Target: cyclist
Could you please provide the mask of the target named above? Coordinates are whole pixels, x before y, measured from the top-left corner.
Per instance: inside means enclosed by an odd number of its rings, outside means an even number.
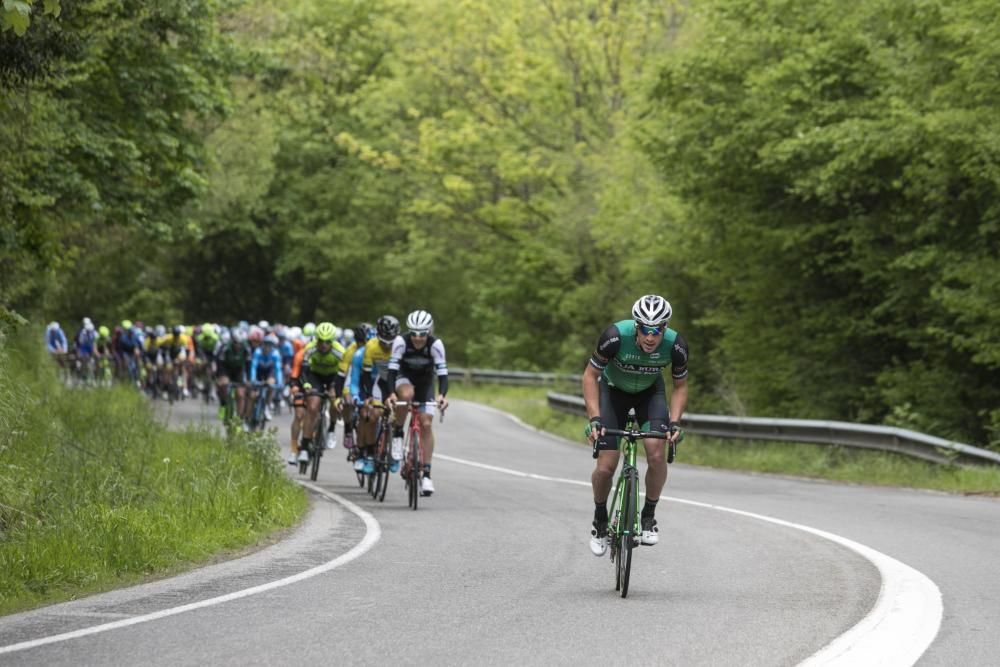
[[[447,406],[448,375],[443,341],[432,335],[434,321],[431,314],[423,310],[415,310],[407,318],[407,333],[394,339],[388,367],[388,385],[392,390],[386,401],[390,407],[395,407],[396,400],[425,402],[433,399],[433,381],[436,374],[438,382],[437,404],[443,412]],[[431,477],[431,461],[434,445],[432,429],[435,406],[425,406],[420,408],[421,413],[419,419],[420,439],[424,453],[424,462],[421,489],[422,495],[429,496],[435,491]],[[406,407],[396,408],[393,437],[393,473],[399,468],[398,461],[402,454],[403,425],[407,411]]]
[[[146,369],[146,391],[155,398],[159,390],[159,368],[162,363],[162,358],[157,342],[160,337],[166,335],[165,326],[161,324],[155,327],[149,326],[145,327],[142,345],[143,353]]]
[[[224,331],[220,337],[220,341],[213,355],[213,369],[216,377],[217,393],[220,407],[219,412],[220,420],[224,414],[227,396],[231,385],[235,387],[236,413],[242,418],[246,413],[246,393],[244,385],[246,374],[246,370],[250,357],[249,347],[246,343],[247,335],[244,330],[236,328],[231,333]]]
[[[56,359],[60,366],[62,365],[62,356],[66,354],[68,350],[68,342],[66,336],[58,322],[53,321],[47,326],[45,337],[47,351]]]
[[[312,444],[312,437],[319,414],[322,393],[326,393],[334,404],[343,386],[338,373],[345,350],[335,338],[336,330],[331,322],[321,322],[315,329],[315,338],[304,349],[301,364],[297,378],[305,397],[305,413],[303,417],[302,434],[298,457],[299,462],[309,462],[309,450]],[[331,419],[331,433],[333,421]]]
[[[94,345],[94,350],[98,368],[98,381],[110,387],[111,377],[112,343],[110,330],[107,326],[101,325],[97,330],[97,335]]]
[[[265,420],[269,421],[273,419],[270,391],[273,386],[282,387],[282,363],[280,354],[278,350],[278,339],[273,333],[266,335],[263,339],[261,347],[254,351],[251,361],[250,374],[250,384],[256,389],[257,383],[266,381],[268,387],[261,387],[259,391],[265,392]],[[252,396],[251,401],[255,400]]]
[[[215,350],[220,340],[219,335],[214,324],[206,322],[202,324],[194,339],[195,352],[196,358],[194,366],[196,381],[205,395],[209,396],[210,378],[210,370]]]
[[[363,348],[364,352],[360,379],[362,396],[365,396],[359,437],[363,446],[361,454],[355,462],[355,469],[370,475],[374,470],[374,451],[376,443],[376,432],[378,413],[374,406],[380,405],[383,397],[388,397],[391,393],[388,383],[388,366],[393,342],[399,333],[399,323],[396,317],[389,315],[384,315],[376,321],[376,337],[366,342]]]
[[[97,335],[95,326],[89,317],[84,317],[80,328],[74,338],[74,350],[77,359],[76,367],[82,381],[91,381],[95,376],[95,347]]]
[[[182,381],[182,394],[186,399],[190,395],[188,389],[190,384],[189,361],[194,355],[194,350],[191,338],[185,331],[185,326],[177,324],[173,327],[170,333],[160,338],[158,344],[163,354],[163,359],[165,366],[166,386],[170,387],[173,380],[174,373],[180,372]]]
[[[679,437],[679,422],[687,403],[688,350],[686,340],[677,332],[668,328],[672,313],[671,305],[659,295],[644,295],[632,307],[632,318],[614,323],[603,331],[582,377],[583,396],[590,421],[588,437],[595,448],[597,463],[591,478],[595,507],[590,547],[595,556],[603,556],[609,547],[607,500],[619,459],[618,438],[605,435],[605,428],[620,429],[625,423],[629,410],[633,408],[642,430],[667,432],[672,443]],[[654,546],[658,541],[658,530],[655,518],[655,509],[667,477],[665,440],[649,437],[643,441],[648,466],[645,478],[646,501],[641,514],[641,544]],[[667,366],[671,367],[673,387],[668,411],[663,372]]]
[[[343,394],[342,413],[345,429],[343,440],[343,446],[348,452],[349,460],[355,460],[354,452],[353,431],[354,419],[356,415],[354,398],[356,394],[352,396],[351,387],[352,383],[348,381],[353,361],[359,348],[363,349],[364,344],[374,336],[375,331],[373,326],[367,323],[361,323],[353,330],[349,330],[351,342],[347,345],[339,372],[344,384]]]

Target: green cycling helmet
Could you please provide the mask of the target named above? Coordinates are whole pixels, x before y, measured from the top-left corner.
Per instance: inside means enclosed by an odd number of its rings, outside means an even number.
[[[315,328],[315,336],[318,341],[334,342],[336,335],[336,329],[335,325],[329,322],[322,322]]]
[[[308,337],[314,336],[316,331],[316,325],[311,322],[308,323],[303,326],[303,334]]]
[[[103,338],[107,338],[110,336],[110,332],[109,327],[101,325],[98,329],[99,336]]]

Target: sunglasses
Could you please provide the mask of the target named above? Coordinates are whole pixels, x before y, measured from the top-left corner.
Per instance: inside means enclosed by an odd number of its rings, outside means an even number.
[[[412,337],[426,337],[429,335],[429,331],[424,330],[426,331],[412,331],[410,332]]]
[[[639,332],[643,335],[658,335],[664,332],[666,328],[665,325],[650,327],[645,325],[639,324],[638,326]]]

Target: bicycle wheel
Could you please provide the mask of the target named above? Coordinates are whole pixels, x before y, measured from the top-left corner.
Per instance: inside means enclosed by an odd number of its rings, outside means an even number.
[[[326,429],[326,418],[325,414],[321,414],[315,431],[312,445],[311,460],[310,479],[315,482],[317,479],[322,449],[325,445]]]
[[[625,482],[625,502],[623,506],[624,511],[619,535],[618,568],[620,589],[622,598],[627,597],[629,585],[633,548],[636,535],[635,531],[637,491],[637,479],[635,471],[631,471]]]
[[[379,477],[377,485],[378,489],[377,498],[380,502],[384,501],[390,475],[389,470],[391,463],[391,441],[389,427],[383,429],[383,434],[380,445],[379,453],[376,464],[376,473]]]
[[[422,458],[420,455],[420,450],[419,431],[411,431],[409,453],[410,472],[409,479],[409,499],[411,508],[415,511],[418,509],[418,502],[421,492]]]

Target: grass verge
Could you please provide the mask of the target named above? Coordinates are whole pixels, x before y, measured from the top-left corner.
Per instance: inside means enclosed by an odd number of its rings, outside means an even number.
[[[821,445],[716,439],[689,434],[679,447],[677,462],[726,469],[809,477],[845,482],[930,489],[954,493],[1000,495],[1000,467],[963,468],[937,465],[895,454]],[[551,410],[547,405],[546,394],[552,388],[455,383],[449,396],[486,404],[516,415],[528,424],[585,446],[584,430],[587,420]],[[557,391],[574,392],[577,388],[562,388]]]
[[[74,392],[63,387],[39,343],[41,336],[22,335],[12,340],[0,338],[0,615],[82,596],[170,573],[259,542],[275,531],[294,525],[308,506],[303,490],[286,477],[275,445],[269,439],[240,434],[226,441],[201,428],[172,433],[154,419],[148,403],[127,387]]]

